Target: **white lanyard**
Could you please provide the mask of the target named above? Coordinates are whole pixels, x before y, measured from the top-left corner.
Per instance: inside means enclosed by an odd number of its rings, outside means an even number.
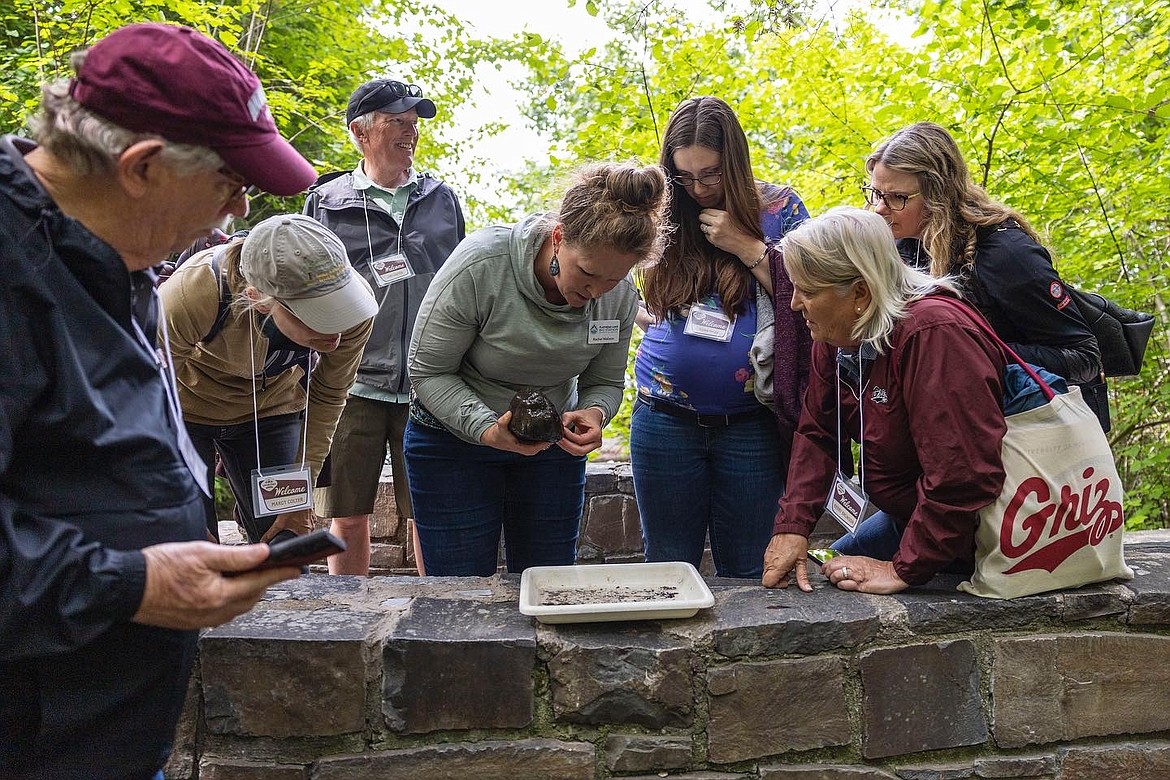
[[[250,331],[250,348],[252,395],[253,405],[257,471],[264,477],[263,470],[261,466],[258,421],[258,405],[255,375],[255,337],[258,333],[255,323],[255,317],[249,311]],[[312,367],[312,350],[308,350],[306,366],[306,381],[305,390],[306,402],[304,411],[302,445],[302,460],[300,466],[302,470],[305,466],[307,455],[307,437],[309,406],[309,388],[311,383]]]
[[[397,248],[393,254],[375,258],[369,218],[369,198],[363,189],[363,215],[365,223],[369,253],[369,267],[375,282],[379,287],[386,287],[416,276],[408,257],[402,252],[405,217],[409,204],[403,209],[402,222],[399,226],[397,237]],[[389,214],[393,220],[393,214]]]
[[[857,396],[859,402],[860,428],[859,441],[861,448],[859,468],[859,483],[856,487],[843,473],[841,457],[842,446],[840,389],[841,381],[840,361],[838,359],[836,376],[837,434],[837,470],[826,501],[825,510],[852,534],[870,513],[869,500],[864,490],[864,426],[862,397],[866,388],[861,385],[861,393]],[[859,352],[859,369],[861,365]]]
[[[372,242],[372,235],[368,216],[369,204],[369,200],[365,190],[362,191],[363,203],[363,213],[365,224],[370,259],[373,260],[374,252]],[[405,217],[406,212],[409,207],[409,203],[404,207],[402,221],[399,227],[397,241],[396,254],[402,255],[402,239],[404,231]],[[393,218],[393,214],[389,215]]]

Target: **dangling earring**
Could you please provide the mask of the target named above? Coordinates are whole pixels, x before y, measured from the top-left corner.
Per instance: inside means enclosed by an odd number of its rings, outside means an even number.
[[[549,272],[550,276],[555,277],[559,275],[560,271],[559,261],[557,251],[555,248],[553,255],[549,265]]]

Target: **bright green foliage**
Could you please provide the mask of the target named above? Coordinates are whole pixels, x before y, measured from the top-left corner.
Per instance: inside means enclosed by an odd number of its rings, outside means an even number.
[[[1128,493],[1127,511],[1131,527],[1163,525],[1170,514],[1170,450],[1165,443],[1170,424],[1170,355],[1164,297],[1170,257],[1170,131],[1170,0],[980,0],[885,0],[876,11],[839,20],[818,17],[807,7],[761,0],[745,4],[704,26],[670,9],[669,3],[601,3],[601,14],[622,34],[619,41],[582,62],[547,60],[531,88],[558,96],[555,111],[534,99],[529,114],[557,140],[560,164],[597,158],[656,160],[662,125],[680,99],[703,94],[719,95],[735,106],[752,142],[754,165],[760,178],[795,185],[813,214],[837,204],[861,204],[857,187],[865,181],[864,158],[879,139],[912,122],[929,119],[952,129],[977,179],[996,197],[1021,210],[1047,238],[1062,276],[1160,318],[1142,377],[1113,382],[1114,429],[1111,438]],[[908,20],[914,36],[905,42],[894,41],[873,21],[877,12]]]
[[[534,56],[522,41],[477,40],[456,18],[422,1],[344,0],[228,0],[221,2],[195,0],[19,0],[0,8],[0,32],[6,41],[0,48],[0,124],[7,133],[21,128],[38,103],[40,84],[47,79],[70,76],[69,54],[93,42],[111,30],[131,22],[152,21],[188,24],[219,40],[249,64],[262,80],[277,126],[321,172],[352,168],[358,155],[347,139],[344,116],[347,99],[356,85],[377,74],[421,84],[440,109],[437,117],[424,123],[416,164],[422,169],[438,169],[453,162],[467,172],[463,179],[474,186],[479,180],[477,170],[487,167],[473,155],[476,138],[458,136],[454,125],[482,61],[498,63]],[[249,223],[281,210],[300,211],[300,198],[281,199],[262,194],[253,201]],[[495,214],[473,199],[469,203],[473,217],[480,211]]]

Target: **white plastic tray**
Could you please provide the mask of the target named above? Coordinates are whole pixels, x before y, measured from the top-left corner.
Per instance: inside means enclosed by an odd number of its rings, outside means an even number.
[[[527,568],[522,574],[519,607],[521,612],[545,623],[591,622],[684,618],[693,616],[701,608],[710,608],[714,603],[714,596],[694,567],[686,562],[664,562],[593,565],[549,566]]]

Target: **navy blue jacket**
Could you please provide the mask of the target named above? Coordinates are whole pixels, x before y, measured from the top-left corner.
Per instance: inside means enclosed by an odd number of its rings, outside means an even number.
[[[165,762],[185,694],[197,633],[132,624],[145,587],[145,561],[140,549],[158,543],[205,538],[199,488],[179,455],[176,425],[153,346],[157,308],[151,272],[130,273],[115,251],[58,209],[22,160],[33,144],[8,136],[0,139],[0,504],[0,778],[147,779]]]

